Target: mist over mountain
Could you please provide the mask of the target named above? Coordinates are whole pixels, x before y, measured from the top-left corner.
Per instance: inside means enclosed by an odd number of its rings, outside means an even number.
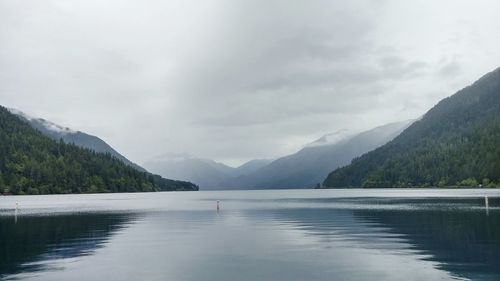
[[[354,158],[359,156],[384,144],[391,140],[404,130],[413,120],[409,120],[403,122],[393,123],[378,127],[368,131],[353,135],[345,130],[331,134],[326,135],[315,141],[307,145],[302,149],[296,153],[278,159],[248,175],[240,176],[220,183],[221,187],[228,188],[253,189],[304,188],[311,188],[323,181],[330,171],[336,168],[347,164]]]
[[[193,157],[187,154],[169,153],[157,157],[148,161],[142,165],[150,171],[159,174],[165,177],[180,180],[190,181],[199,185],[201,189],[220,189],[220,183],[231,178],[249,174],[271,162],[271,160],[252,160],[236,168],[228,166],[210,159],[206,159]]]
[[[425,114],[422,119],[413,124],[394,140],[381,147],[354,160],[350,165],[333,171],[323,183],[328,187],[392,187],[463,186],[476,187],[480,184],[484,186],[498,186],[500,182],[500,68],[485,75],[473,84],[442,100]]]
[[[274,161],[275,160],[267,159],[254,159],[256,160],[251,160],[247,162],[236,168],[236,173],[233,173],[233,176],[245,176],[250,174],[266,166]]]
[[[99,153],[108,153],[130,166],[142,172],[147,171],[138,165],[129,160],[114,149],[104,141],[96,136],[91,135],[80,131],[76,131],[66,127],[61,126],[45,119],[33,117],[17,109],[7,108],[10,112],[18,116],[28,122],[31,126],[39,131],[46,136],[54,140],[58,141],[61,139],[66,143],[75,145],[93,150]]]
[[[121,192],[137,192],[199,190],[197,186],[189,182],[169,180],[146,172],[141,172],[127,165],[109,153],[101,153],[69,143],[54,140],[46,136],[36,129],[23,118],[11,113],[5,108],[0,105],[0,193],[21,195],[26,194],[94,193]],[[62,132],[70,132],[63,128]]]

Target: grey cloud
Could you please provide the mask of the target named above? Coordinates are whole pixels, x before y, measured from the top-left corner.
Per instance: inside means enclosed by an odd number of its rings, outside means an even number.
[[[148,1],[124,0],[96,1],[7,1],[0,1],[0,104],[18,108],[31,114],[102,137],[133,161],[140,162],[167,152],[187,152],[193,155],[236,163],[251,158],[272,158],[295,151],[305,144],[327,133],[346,128],[356,131],[395,121],[416,118],[459,85],[464,86],[494,67],[500,59],[497,50],[499,38],[485,35],[495,34],[498,20],[492,11],[499,8],[499,2],[483,0],[479,6],[467,1],[404,3],[396,1],[261,1],[210,0],[206,1]],[[441,12],[452,3],[457,8],[445,14]],[[464,25],[469,33],[474,31],[474,36],[463,36]],[[461,59],[440,61],[443,57]],[[483,42],[480,53],[476,42]],[[471,14],[471,5],[477,13]]]
[[[455,60],[453,60],[447,63],[439,69],[439,75],[446,77],[454,77],[462,73],[462,68],[460,64]]]

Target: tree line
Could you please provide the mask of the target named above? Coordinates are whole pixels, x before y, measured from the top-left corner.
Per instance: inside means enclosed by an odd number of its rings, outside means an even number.
[[[418,121],[413,124],[397,137],[387,144],[352,161],[350,165],[336,170],[329,175],[322,185],[326,187],[448,187],[456,186],[480,187],[500,187],[500,68],[483,77],[472,85],[441,101]]]
[[[49,194],[72,193],[121,192],[139,192],[185,190],[198,190],[197,186],[192,183],[165,179],[157,175],[139,171],[125,164],[108,153],[104,154],[59,141],[55,141],[43,135],[28,124],[9,112],[0,105],[0,192],[10,194]]]

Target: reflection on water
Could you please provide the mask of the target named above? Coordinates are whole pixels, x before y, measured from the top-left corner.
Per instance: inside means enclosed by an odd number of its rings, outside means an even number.
[[[487,216],[482,210],[472,211],[456,210],[406,211],[365,211],[361,210],[353,212],[356,216],[366,221],[370,221],[390,228],[389,233],[403,234],[413,248],[429,255],[428,259],[439,263],[439,267],[458,276],[477,279],[486,275],[491,275],[491,280],[500,280],[500,217],[497,212]]]
[[[342,196],[310,190],[310,191],[192,193],[188,195],[168,194],[139,195],[140,201],[132,195],[117,195],[121,200],[111,200],[108,194],[102,203],[93,196],[88,202],[85,196],[76,198],[82,207],[60,210],[46,202],[35,202],[51,211],[45,215],[33,216],[35,209],[23,211],[31,215],[19,216],[17,223],[7,210],[0,218],[0,246],[2,250],[0,261],[0,274],[6,279],[51,280],[174,280],[178,281],[213,280],[402,280],[500,280],[500,202],[497,197],[490,197],[488,215],[484,205],[484,197],[466,196],[455,198],[445,197],[437,190],[436,195],[423,198],[398,197],[397,192],[385,197],[363,197],[355,192],[342,191]],[[78,211],[93,208],[92,204],[113,212],[87,213]],[[128,204],[133,207],[126,212],[115,210]],[[216,210],[216,203],[221,198],[221,210]],[[31,202],[23,202],[24,207]]]
[[[0,247],[1,251],[0,262],[0,276],[26,271],[38,271],[50,269],[50,262],[54,260],[71,258],[93,254],[95,250],[103,246],[113,233],[120,230],[126,222],[130,220],[130,215],[122,214],[71,214],[73,215],[41,216],[26,216],[20,217],[0,216]]]
[[[416,210],[376,209],[372,208],[351,210],[325,209],[286,209],[273,211],[274,220],[281,222],[289,227],[317,240],[316,244],[322,247],[342,246],[355,247],[367,250],[392,251],[398,254],[409,254],[417,256],[422,260],[435,262],[435,266],[448,272],[454,277],[478,280],[500,280],[500,218],[498,210],[487,216],[483,210],[471,210],[452,208],[445,209],[432,208],[428,210],[422,209]],[[449,200],[425,200],[417,201],[405,200],[409,204],[419,204],[431,206],[433,202],[447,205],[454,203]],[[394,204],[402,204],[401,200],[394,200]],[[298,240],[304,240],[299,235]],[[478,200],[466,200],[472,202]]]

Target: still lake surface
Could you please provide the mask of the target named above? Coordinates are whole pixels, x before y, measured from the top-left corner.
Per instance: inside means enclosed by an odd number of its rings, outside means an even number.
[[[170,280],[174,281],[253,280],[500,280],[500,190],[299,190],[187,192],[118,194],[26,196],[0,196],[0,280]],[[221,210],[216,212],[216,200],[221,200]],[[489,209],[485,207],[485,195],[489,195]],[[15,205],[17,201],[19,208],[16,216]]]

